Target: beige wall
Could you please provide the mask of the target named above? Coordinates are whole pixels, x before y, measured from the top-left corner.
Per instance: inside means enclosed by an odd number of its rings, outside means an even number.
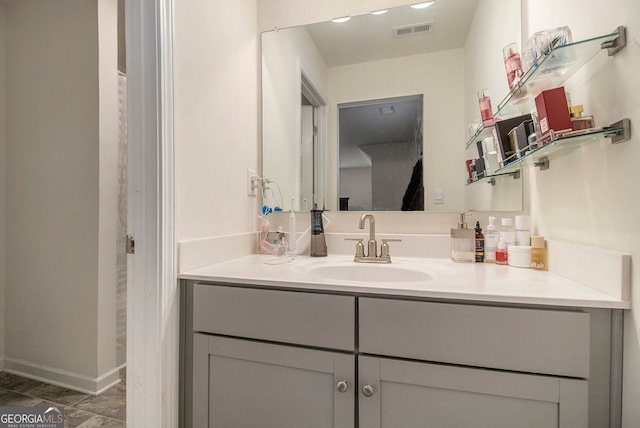
[[[576,41],[609,33],[620,24],[627,27],[627,47],[612,58],[601,52],[568,86],[573,104],[584,104],[586,112],[593,114],[597,125],[606,125],[625,117],[631,118],[633,133],[631,140],[614,146],[607,141],[596,143],[551,162],[551,170],[540,172],[536,170],[531,173],[531,190],[529,194],[532,216],[536,226],[534,231],[554,239],[586,244],[631,253],[636,263],[640,258],[640,203],[637,196],[640,183],[637,164],[640,157],[640,134],[637,130],[640,123],[640,47],[638,42],[640,33],[640,3],[635,0],[621,0],[607,4],[594,0],[566,0],[562,2],[551,0],[529,1],[525,9],[525,25],[529,34],[547,28],[568,24]],[[640,313],[635,309],[625,315],[623,410],[623,427],[637,427],[640,422],[640,408],[637,404],[640,400]],[[640,276],[637,269],[632,269],[632,307],[640,308]]]
[[[5,335],[5,289],[6,277],[5,252],[6,230],[5,224],[6,214],[6,121],[6,85],[5,72],[6,68],[5,45],[5,10],[4,5],[0,2],[0,370],[3,366]]]
[[[116,0],[73,1],[65,0],[6,2],[7,110],[7,192],[6,196],[7,246],[6,318],[5,358],[23,366],[43,367],[51,373],[64,373],[72,377],[94,379],[115,367],[115,221],[116,169],[111,170],[117,148],[117,95],[115,19]],[[115,130],[108,129],[115,120]]]
[[[258,75],[260,66],[256,28],[256,0],[213,2],[207,0],[175,2],[174,53],[175,87],[176,203],[176,240],[180,241],[234,234],[248,233],[257,230],[257,198],[248,197],[246,187],[246,170],[258,170]]]

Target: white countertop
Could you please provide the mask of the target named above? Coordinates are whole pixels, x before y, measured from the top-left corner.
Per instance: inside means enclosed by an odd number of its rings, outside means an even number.
[[[310,274],[308,267],[324,264],[337,266],[353,264],[353,256],[337,255],[320,258],[300,256],[287,263],[273,264],[276,260],[273,256],[253,254],[229,261],[213,264],[179,274],[179,279],[183,279],[233,284],[294,288],[304,290],[369,294],[483,302],[602,308],[629,309],[631,302],[614,297],[551,272],[517,268],[509,266],[483,263],[455,263],[448,259],[436,258],[393,258],[394,263],[365,265],[373,269],[384,269],[390,267],[413,267],[431,272],[431,280],[406,282],[366,282],[343,280],[330,280]]]

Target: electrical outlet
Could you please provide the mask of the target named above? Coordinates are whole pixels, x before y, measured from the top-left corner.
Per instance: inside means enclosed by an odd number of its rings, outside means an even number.
[[[258,184],[257,180],[258,176],[256,172],[256,171],[248,169],[247,172],[247,195],[249,196],[253,196],[253,197],[257,196],[256,191],[256,187]]]

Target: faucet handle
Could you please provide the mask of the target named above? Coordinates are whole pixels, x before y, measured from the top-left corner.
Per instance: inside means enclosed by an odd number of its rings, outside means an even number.
[[[355,256],[358,257],[364,257],[364,251],[363,238],[345,238],[345,240],[352,241],[358,241],[356,245],[356,252]]]
[[[399,239],[394,239],[388,238],[390,239],[382,239],[381,250],[380,258],[390,258],[388,241],[389,242],[400,242],[403,240]]]

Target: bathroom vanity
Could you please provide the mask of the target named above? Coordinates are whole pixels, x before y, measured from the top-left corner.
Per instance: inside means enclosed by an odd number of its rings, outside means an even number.
[[[255,255],[181,274],[181,359],[182,421],[185,427],[275,426],[378,427],[441,426],[470,427],[614,427],[620,416],[622,311],[629,304],[549,272],[537,272],[494,265],[455,264],[445,259],[426,262],[431,276],[427,281],[358,283],[352,280],[321,279],[308,274],[309,258],[281,265],[265,265],[265,256]],[[319,263],[354,263],[344,256],[340,260]]]

